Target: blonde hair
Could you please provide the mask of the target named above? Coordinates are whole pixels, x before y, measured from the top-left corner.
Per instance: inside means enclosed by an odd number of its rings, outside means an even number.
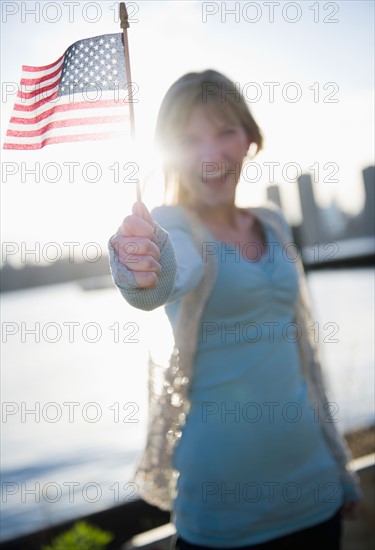
[[[181,185],[179,175],[173,164],[173,159],[168,157],[168,152],[177,139],[182,136],[193,108],[203,104],[207,106],[208,115],[218,116],[226,122],[241,126],[245,130],[250,142],[256,145],[256,150],[254,157],[263,147],[263,136],[248,107],[242,95],[234,83],[224,75],[214,70],[204,70],[206,71],[188,73],[177,80],[168,90],[160,106],[156,127],[155,139],[163,154],[163,166],[165,181],[165,202],[180,203],[187,203],[187,193]]]

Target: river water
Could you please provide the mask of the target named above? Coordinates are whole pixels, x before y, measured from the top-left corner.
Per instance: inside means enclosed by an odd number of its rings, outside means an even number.
[[[137,488],[129,481],[143,449],[147,420],[147,349],[150,338],[158,339],[164,315],[161,310],[147,314],[129,307],[115,287],[84,291],[78,281],[7,293],[2,295],[2,456],[2,513],[1,523],[2,541],[67,519],[109,508],[137,496]],[[316,324],[313,329],[319,342],[328,396],[335,405],[335,417],[342,433],[374,423],[374,318],[374,270],[370,268],[311,271],[307,277]]]

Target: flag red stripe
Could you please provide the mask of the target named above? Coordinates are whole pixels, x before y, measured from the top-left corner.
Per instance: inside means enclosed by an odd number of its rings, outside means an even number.
[[[120,107],[124,106],[124,102],[117,101],[111,100],[101,100],[95,103],[89,102],[82,102],[72,103],[61,105],[57,105],[46,111],[32,118],[12,117],[10,120],[11,123],[24,124],[35,124],[57,112],[62,112],[79,109],[84,109],[91,108],[95,105],[95,108],[116,107]]]
[[[50,79],[59,74],[62,72],[62,68],[60,66],[58,69],[41,77],[32,79],[22,78],[20,84],[23,85],[35,85]]]
[[[32,137],[39,136],[54,128],[58,128],[74,126],[79,126],[85,124],[95,124],[117,122],[125,121],[129,118],[124,115],[116,115],[114,116],[108,116],[85,118],[79,118],[54,121],[47,124],[44,127],[37,130],[26,131],[18,130],[8,130],[6,135],[14,137]]]
[[[54,88],[58,85],[59,81],[59,78],[55,80],[55,81],[48,85],[41,88],[38,88],[32,91],[28,92],[26,92],[18,91],[17,96],[18,97],[24,99],[29,99],[46,91],[50,90]]]
[[[38,101],[31,105],[24,105],[16,103],[14,107],[15,112],[16,111],[32,111],[38,109],[38,108],[46,103],[48,103],[52,100],[57,98],[58,97],[58,93],[56,90],[54,93]]]
[[[109,139],[115,135],[115,133],[110,133],[105,133],[84,134],[64,136],[52,137],[44,139],[43,141],[38,143],[32,144],[8,143],[4,143],[3,147],[4,149],[23,150],[33,150],[40,149],[46,145],[62,143],[66,142],[85,141],[92,141]]]
[[[50,69],[51,68],[55,65],[59,63],[63,58],[65,54],[65,52],[58,60],[48,65],[37,67],[24,65],[22,66],[22,70],[26,72],[36,72]]]

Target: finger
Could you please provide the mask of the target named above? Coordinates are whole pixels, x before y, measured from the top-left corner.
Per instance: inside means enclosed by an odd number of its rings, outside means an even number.
[[[123,237],[118,235],[111,238],[111,245],[115,250],[117,254],[123,253],[124,256],[137,254],[138,255],[149,255],[153,257],[158,261],[160,258],[160,249],[154,242],[147,238],[139,237]]]
[[[119,236],[121,231],[121,226],[119,226],[119,227],[112,237],[111,236],[110,242],[111,244],[116,241],[116,240]]]
[[[133,206],[133,214],[138,216],[140,217],[149,223],[153,227],[155,227],[155,223],[152,219],[151,215],[145,204],[142,202],[137,201]]]
[[[120,253],[119,261],[124,265],[131,271],[144,272],[153,272],[159,275],[161,271],[161,266],[152,256],[132,255],[127,255],[126,257],[122,258]]]
[[[154,237],[154,226],[142,218],[136,215],[130,215],[125,218],[121,224],[119,234],[126,237],[131,236],[135,236],[146,237],[150,239]]]
[[[141,288],[152,288],[156,287],[158,282],[158,278],[156,274],[153,272],[133,272],[134,277],[138,286]]]

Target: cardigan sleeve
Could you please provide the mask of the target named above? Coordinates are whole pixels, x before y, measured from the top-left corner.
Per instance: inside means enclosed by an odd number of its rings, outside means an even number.
[[[201,255],[195,245],[191,235],[188,221],[180,207],[162,206],[152,210],[151,215],[156,224],[155,241],[160,251],[161,272],[159,276],[157,286],[151,289],[138,287],[132,271],[119,262],[114,249],[109,240],[108,244],[110,269],[113,281],[126,301],[134,307],[148,311],[174,301],[195,288],[203,277],[203,264]]]

